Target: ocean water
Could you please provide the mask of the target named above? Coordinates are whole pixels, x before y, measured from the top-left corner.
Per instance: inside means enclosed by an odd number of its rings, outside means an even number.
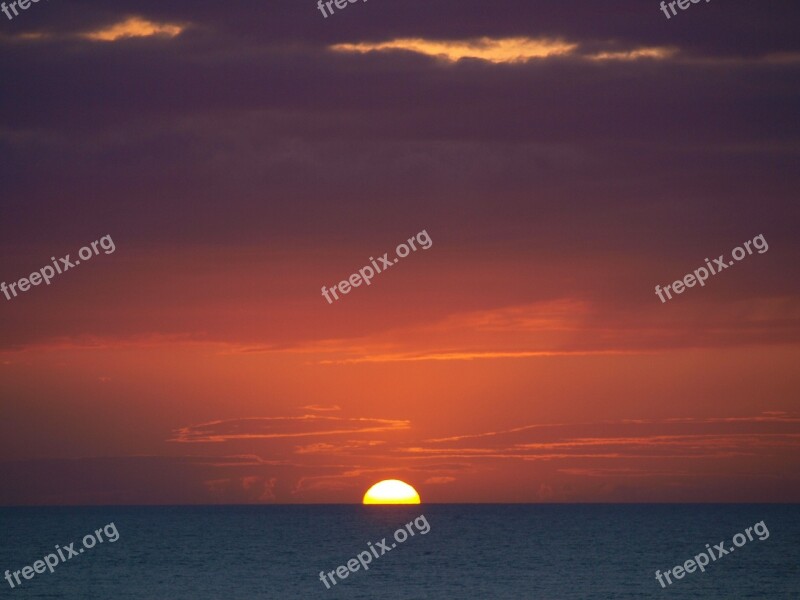
[[[336,506],[0,508],[0,575],[18,570],[73,542],[81,549],[83,536],[113,522],[120,536],[116,542],[105,541],[55,567],[13,588],[0,578],[0,598],[94,600],[148,600],[373,599],[377,600],[456,599],[733,599],[799,599],[800,591],[800,505],[425,505],[401,507]],[[320,571],[332,571],[385,537],[389,546],[395,530],[422,514],[431,528],[425,536],[414,526],[415,535],[354,573],[327,590],[319,578]],[[732,536],[763,520],[770,536],[761,542],[757,537],[715,561],[662,589],[655,577],[656,568],[664,572],[724,540],[726,549],[732,546]]]

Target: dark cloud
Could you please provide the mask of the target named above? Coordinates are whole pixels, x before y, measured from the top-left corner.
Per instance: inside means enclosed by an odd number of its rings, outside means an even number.
[[[102,336],[133,332],[193,335],[200,327],[182,308],[210,309],[213,290],[190,295],[178,284],[232,269],[223,258],[186,275],[184,260],[171,258],[174,275],[164,276],[162,253],[261,246],[261,259],[299,255],[297,271],[308,274],[308,289],[317,288],[330,272],[357,267],[370,255],[425,227],[454,255],[493,255],[506,262],[557,261],[561,272],[545,284],[562,290],[612,306],[645,300],[630,290],[674,277],[762,232],[773,247],[759,264],[759,279],[741,269],[739,276],[754,282],[750,293],[783,298],[797,294],[797,281],[785,276],[800,254],[796,238],[799,61],[769,58],[777,53],[797,53],[799,43],[792,27],[800,9],[793,3],[711,2],[666,21],[655,2],[587,3],[436,1],[357,3],[326,21],[307,0],[261,4],[196,2],[40,3],[0,29],[4,60],[0,70],[1,277],[10,282],[104,234],[112,234],[122,250],[71,283],[60,281],[46,289],[48,300],[32,300],[39,288],[5,306],[0,321],[10,343],[86,332]],[[451,64],[412,52],[336,53],[330,44],[411,37],[456,41],[478,36],[559,38],[578,44],[574,54],[517,64],[494,64],[470,58]],[[155,22],[190,24],[182,35],[93,42],[73,36],[120,22],[132,13]],[[597,52],[668,46],[679,49],[671,58],[593,61],[585,57]],[[129,297],[145,304],[156,296],[172,318],[135,316],[123,306]],[[68,296],[91,306],[50,315],[41,306]],[[618,293],[589,273],[609,264],[625,284]],[[97,297],[86,293],[92,277],[102,277],[106,289]],[[515,304],[538,300],[521,282]],[[348,247],[330,268],[321,262],[345,242]],[[266,293],[290,303],[297,297],[271,288]],[[22,40],[19,35],[39,31],[51,38]]]

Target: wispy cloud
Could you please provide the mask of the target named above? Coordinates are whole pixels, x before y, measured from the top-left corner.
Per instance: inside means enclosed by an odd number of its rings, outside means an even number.
[[[678,49],[669,47],[637,47],[625,49],[607,49],[588,54],[582,53],[580,44],[557,38],[537,38],[521,37],[499,38],[482,37],[478,38],[454,40],[438,40],[419,38],[401,38],[378,42],[343,43],[332,45],[331,50],[338,52],[360,53],[394,51],[407,51],[437,58],[449,62],[456,62],[462,59],[476,59],[496,64],[505,63],[519,63],[535,60],[567,56],[587,59],[593,61],[633,61],[642,59],[661,60],[670,58],[678,54]]]
[[[328,443],[314,443],[296,447],[294,451],[297,454],[310,454],[323,453],[327,455],[353,452],[386,444],[385,440],[351,440],[340,444]]]
[[[126,38],[145,37],[174,37],[180,34],[185,28],[186,24],[168,23],[164,22],[160,23],[151,21],[137,16],[132,16],[120,22],[92,31],[85,32],[79,36],[89,40],[111,42]]]
[[[646,478],[659,477],[668,477],[685,476],[691,473],[687,470],[680,471],[637,468],[626,468],[569,468],[557,469],[558,472],[577,477],[592,477],[597,478],[620,477]]]
[[[457,61],[463,58],[473,58],[495,63],[521,62],[533,59],[568,54],[576,48],[578,44],[570,43],[555,39],[540,39],[519,37],[495,39],[486,37],[464,40],[432,40],[420,38],[402,38],[376,43],[365,42],[336,44],[332,46],[333,51],[363,53],[375,51],[403,50],[440,58],[449,61]]]
[[[305,415],[294,417],[256,417],[215,421],[183,427],[175,430],[168,442],[191,443],[217,443],[238,440],[271,439],[382,432],[408,429],[411,422],[404,420],[335,417],[315,415]]]
[[[500,351],[474,352],[452,352],[442,353],[438,352],[414,354],[403,353],[393,354],[378,354],[356,358],[323,360],[319,364],[346,364],[369,363],[399,362],[438,361],[463,361],[483,359],[518,358],[565,356],[619,355],[626,354],[639,354],[639,352],[615,350],[577,351],[514,351],[504,352]]]
[[[456,477],[446,476],[433,476],[435,477],[430,477],[424,481],[424,484],[432,485],[447,484],[456,481]]]
[[[678,417],[658,419],[631,419],[601,422],[534,424],[508,429],[429,439],[426,445],[405,447],[398,450],[414,457],[533,460],[582,459],[702,458],[713,459],[765,455],[776,449],[800,449],[800,431],[798,418],[781,411],[770,411],[762,414],[744,417]],[[585,431],[598,431],[596,435],[579,435]]]
[[[587,59],[598,61],[632,61],[640,59],[666,59],[675,56],[678,52],[677,48],[661,47],[645,47],[630,50],[614,51],[607,51],[599,52],[595,54],[587,55]]]

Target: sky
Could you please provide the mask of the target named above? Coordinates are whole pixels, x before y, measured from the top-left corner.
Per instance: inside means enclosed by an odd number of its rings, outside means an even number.
[[[76,1],[35,3],[11,20],[0,14],[0,279],[11,284],[108,235],[91,258],[9,299],[0,299],[0,505],[356,503],[374,482],[395,477],[414,485],[424,502],[800,502],[800,302],[798,229],[800,42],[796,34],[800,5],[790,0],[701,2],[667,19],[656,1],[420,0],[355,2],[324,17],[312,0],[238,2],[120,0],[110,3]],[[329,304],[322,293],[422,232],[430,242]],[[655,292],[747,242],[762,248],[663,303]]]

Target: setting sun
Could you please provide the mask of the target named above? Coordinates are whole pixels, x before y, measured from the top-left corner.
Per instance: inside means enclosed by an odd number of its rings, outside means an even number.
[[[420,504],[420,497],[416,490],[411,486],[399,480],[384,480],[372,486],[365,494],[363,500],[363,504]]]

